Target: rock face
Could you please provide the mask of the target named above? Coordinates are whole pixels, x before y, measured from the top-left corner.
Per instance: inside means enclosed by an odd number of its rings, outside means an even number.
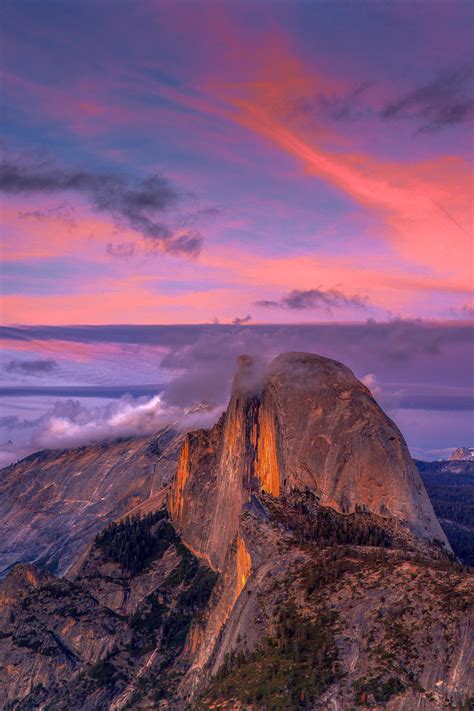
[[[469,616],[474,582],[466,571],[389,519],[367,513],[342,514],[321,506],[310,492],[278,496],[254,493],[240,515],[238,535],[230,547],[223,572],[217,576],[182,544],[163,511],[109,525],[96,539],[84,560],[65,578],[57,578],[28,564],[18,564],[0,584],[0,708],[22,711],[53,709],[57,711],[150,711],[207,711],[211,708],[260,711],[270,709],[336,711],[362,707],[382,711],[437,711],[450,708],[465,709],[472,683],[472,627]],[[138,559],[128,551],[140,551]]]
[[[474,462],[474,448],[466,447],[462,447],[455,450],[449,458],[450,461],[469,461]]]
[[[470,709],[472,687],[472,624],[473,576],[452,557],[400,432],[379,408],[368,391],[343,364],[307,354],[284,354],[263,371],[247,357],[241,360],[228,409],[213,429],[193,431],[184,438],[166,509],[162,489],[131,509],[146,516],[121,519],[102,530],[63,579],[20,563],[0,584],[0,706],[21,711],[50,708],[59,711],[149,711],[268,710],[343,711],[354,708],[394,711],[437,711],[450,708]]]
[[[202,700],[193,707],[200,711],[214,708],[263,711],[270,708],[344,711],[357,708],[396,711],[436,711],[449,708],[450,701],[467,710],[472,686],[472,618],[469,613],[473,590],[472,576],[409,551],[411,542],[394,542],[387,548],[359,546],[326,546],[320,531],[313,547],[302,533],[301,503],[305,500],[304,521],[311,521],[310,497],[283,497],[271,500],[267,495],[258,495],[260,505],[247,507],[241,518],[239,535],[245,541],[252,560],[252,572],[241,595],[237,599],[207,663],[206,678],[211,677],[210,686],[196,696]],[[333,522],[373,520],[370,514],[337,515],[326,510]],[[303,546],[294,543],[301,537],[308,542]]]
[[[266,492],[274,496],[286,495],[295,490],[314,492],[322,504],[343,513],[361,510],[396,518],[422,539],[434,539],[449,547],[403,437],[397,427],[383,412],[364,385],[342,364],[319,356],[302,353],[289,353],[278,356],[264,371],[249,357],[240,358],[228,410],[212,430],[189,433],[181,451],[177,477],[170,496],[169,509],[176,526],[192,549],[218,569],[222,569],[230,543],[236,536],[241,508],[253,492]]]
[[[152,675],[156,689],[163,683],[170,692],[175,683],[168,675],[170,665],[182,653],[190,626],[205,606],[212,591],[216,576],[189,553],[176,536],[163,510],[142,519],[139,527],[134,521],[112,525],[92,547],[73,579],[58,578],[29,564],[18,564],[0,583],[0,708],[27,711],[47,708],[67,711],[95,711],[105,709],[137,708],[132,698],[142,674]],[[137,560],[128,559],[120,545],[124,540],[131,546],[147,544],[147,555],[137,567]]]
[[[174,475],[183,434],[169,425],[152,436],[122,439],[61,451],[40,451],[0,471],[0,516],[2,533],[0,537],[0,575],[16,562],[34,562],[62,575],[104,525],[158,494]]]

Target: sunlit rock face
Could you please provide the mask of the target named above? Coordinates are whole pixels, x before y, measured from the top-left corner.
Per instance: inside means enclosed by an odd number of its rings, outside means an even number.
[[[279,356],[266,367],[246,356],[240,358],[229,405],[221,420],[209,431],[202,430],[189,434],[182,449],[179,470],[170,499],[170,512],[176,525],[196,553],[207,558],[214,567],[221,570],[229,546],[236,536],[241,509],[252,493],[264,491],[278,497],[296,490],[308,490],[317,495],[321,503],[343,513],[362,510],[397,519],[422,538],[435,539],[449,547],[401,433],[376,403],[368,389],[342,364],[320,356],[303,353],[287,353]]]

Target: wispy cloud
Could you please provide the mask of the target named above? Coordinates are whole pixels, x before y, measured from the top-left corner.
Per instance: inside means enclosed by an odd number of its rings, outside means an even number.
[[[61,203],[61,204],[44,209],[23,210],[18,213],[18,216],[22,219],[26,219],[38,221],[48,221],[55,220],[64,224],[70,227],[75,227],[77,223],[75,215],[74,208],[65,203]]]
[[[106,244],[106,253],[112,257],[123,258],[129,258],[135,254],[135,245],[133,242],[129,242],[115,243],[111,242]]]
[[[316,288],[314,289],[302,290],[296,289],[283,296],[278,300],[259,300],[255,302],[255,305],[266,308],[284,308],[297,310],[312,309],[324,309],[330,312],[333,308],[354,307],[364,310],[367,306],[367,297],[356,295],[349,296],[336,289],[325,290]]]
[[[464,319],[470,319],[474,318],[474,305],[467,303],[457,307],[451,308],[450,312],[454,317]]]
[[[252,317],[249,313],[244,317],[235,317],[232,322],[233,325],[243,325],[252,321]]]
[[[381,119],[390,120],[402,118],[415,118],[419,123],[418,133],[424,133],[435,132],[452,125],[461,123],[470,119],[474,110],[474,100],[472,96],[472,79],[473,73],[472,66],[465,64],[441,70],[433,80],[403,95],[386,105],[380,113]]]
[[[155,247],[170,254],[193,257],[198,255],[202,247],[202,238],[197,230],[189,230],[173,231],[164,218],[164,214],[169,209],[176,206],[179,200],[179,195],[166,178],[155,174],[140,181],[133,182],[118,175],[69,170],[64,168],[59,168],[42,163],[37,164],[4,160],[0,165],[0,191],[10,194],[51,194],[67,192],[77,193],[86,197],[95,211],[109,214],[115,219],[122,220],[133,230],[140,234]]]
[[[368,109],[361,104],[365,93],[373,86],[373,82],[369,81],[364,81],[344,93],[324,93],[310,97],[302,97],[295,100],[288,101],[287,112],[290,119],[299,116],[318,119],[326,119],[337,122],[352,122],[358,120],[368,113]]]

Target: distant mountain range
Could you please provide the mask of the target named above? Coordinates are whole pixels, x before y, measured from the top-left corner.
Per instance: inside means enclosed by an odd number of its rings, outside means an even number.
[[[474,462],[474,448],[466,447],[462,447],[455,450],[452,454],[449,459],[453,461],[470,461]]]

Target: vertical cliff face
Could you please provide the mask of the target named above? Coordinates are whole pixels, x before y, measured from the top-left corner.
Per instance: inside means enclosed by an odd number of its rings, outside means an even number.
[[[179,469],[170,500],[170,512],[175,523],[192,549],[209,560],[214,567],[221,570],[229,546],[236,536],[241,509],[252,493],[263,491],[277,496],[297,490],[314,492],[323,504],[343,513],[364,510],[398,519],[420,537],[437,540],[448,545],[400,431],[375,402],[370,392],[344,365],[319,356],[301,353],[287,353],[279,356],[263,371],[248,357],[240,358],[229,405],[225,414],[213,429],[189,434],[182,451]]]
[[[251,558],[246,546],[245,541],[240,537],[238,537],[237,542],[236,562],[237,574],[237,598],[244,588],[251,573]]]
[[[273,416],[272,409],[264,404],[259,409],[254,427],[255,437],[256,441],[254,447],[256,453],[253,465],[253,472],[258,481],[260,489],[275,496],[279,495],[281,491],[280,474],[280,468],[277,443],[277,419]]]
[[[181,449],[176,476],[176,481],[170,499],[169,504],[170,510],[175,518],[179,518],[182,514],[184,503],[184,491],[188,475],[190,471],[190,463],[189,459],[190,443],[188,437],[184,442]]]

